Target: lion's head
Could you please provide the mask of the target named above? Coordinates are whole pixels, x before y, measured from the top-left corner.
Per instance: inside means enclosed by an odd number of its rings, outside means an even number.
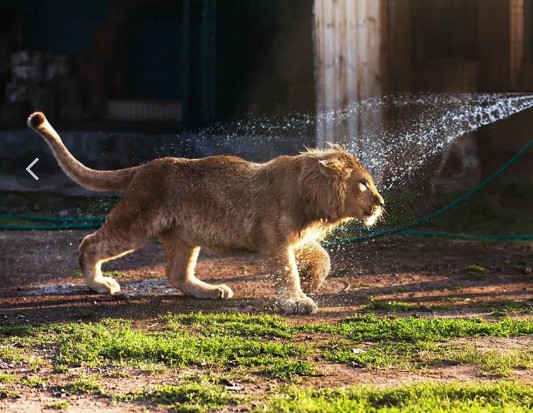
[[[337,222],[349,218],[360,220],[368,226],[374,225],[383,213],[384,201],[376,188],[372,178],[368,172],[353,155],[337,147],[326,150],[310,150],[302,155],[308,158],[302,173],[302,191],[306,192],[306,197],[309,201],[309,208],[314,208],[314,215],[323,217],[327,221]]]

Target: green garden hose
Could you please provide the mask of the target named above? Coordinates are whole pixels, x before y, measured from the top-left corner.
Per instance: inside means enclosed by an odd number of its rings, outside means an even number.
[[[387,228],[379,230],[367,230],[366,234],[355,237],[340,238],[333,241],[324,242],[323,245],[329,247],[335,247],[394,234],[409,236],[439,237],[457,239],[479,239],[502,240],[533,240],[533,235],[511,235],[489,234],[472,234],[452,233],[440,231],[410,231],[410,229],[424,224],[454,209],[464,203],[491,183],[533,147],[533,139],[522,148],[497,170],[473,189],[464,194],[441,209],[409,223],[393,228]],[[47,222],[47,225],[0,225],[0,230],[26,231],[39,230],[96,229],[104,222],[105,217],[55,217],[0,214],[0,220],[4,219],[34,222]]]

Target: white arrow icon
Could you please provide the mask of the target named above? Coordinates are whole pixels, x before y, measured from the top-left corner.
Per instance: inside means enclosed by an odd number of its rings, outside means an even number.
[[[39,179],[31,170],[31,169],[39,160],[39,158],[36,158],[26,169],[29,174],[36,180],[40,180]]]

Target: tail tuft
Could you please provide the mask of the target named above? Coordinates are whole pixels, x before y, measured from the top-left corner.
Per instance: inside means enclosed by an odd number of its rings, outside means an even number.
[[[28,117],[27,124],[30,128],[36,128],[38,127],[46,121],[46,119],[45,115],[41,112],[35,112]]]

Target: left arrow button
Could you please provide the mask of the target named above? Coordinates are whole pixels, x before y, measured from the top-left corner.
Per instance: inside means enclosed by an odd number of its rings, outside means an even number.
[[[31,163],[30,164],[26,169],[29,174],[36,180],[40,180],[39,179],[31,170],[31,169],[39,160],[39,158],[35,158],[35,160]]]

